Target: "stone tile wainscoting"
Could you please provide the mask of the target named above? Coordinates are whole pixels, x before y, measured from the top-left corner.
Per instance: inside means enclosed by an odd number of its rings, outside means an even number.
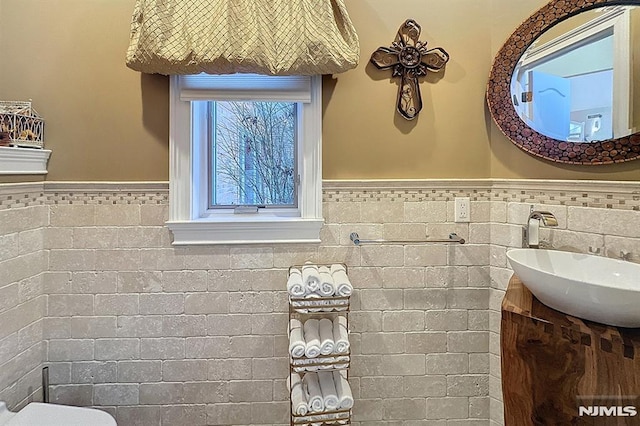
[[[323,243],[306,245],[171,247],[171,235],[163,225],[168,212],[166,183],[45,183],[0,185],[0,398],[14,409],[41,398],[40,367],[50,365],[52,402],[100,407],[112,413],[121,425],[225,425],[288,424],[289,407],[285,381],[288,371],[286,277],[288,266],[309,261],[321,263],[346,262],[355,291],[350,319],[353,361],[350,380],[355,397],[354,424],[367,425],[502,425],[499,346],[500,301],[510,274],[505,255],[508,248],[521,246],[521,231],[531,204],[554,212],[561,226],[542,234],[554,247],[585,252],[590,247],[605,247],[610,256],[626,249],[640,259],[640,186],[632,183],[521,181],[435,181],[325,182]],[[364,239],[412,240],[425,237],[440,238],[454,232],[467,240],[466,245],[376,245],[355,247],[348,238],[352,231]],[[453,223],[453,201],[456,196],[471,197],[471,223]]]
[[[554,228],[540,228],[540,238],[551,244],[553,248],[568,251],[587,253],[590,248],[599,249],[602,255],[617,258],[622,250],[631,253],[630,261],[640,263],[640,184],[635,182],[527,181],[494,181],[492,192],[494,196],[491,207],[491,246],[490,263],[491,267],[490,326],[490,372],[491,426],[504,424],[503,415],[500,368],[500,304],[512,273],[506,257],[507,249],[522,246],[522,230],[527,221],[531,205],[538,210],[547,210],[555,215],[560,225]]]
[[[43,329],[47,298],[43,290],[46,275],[48,268],[48,254],[44,247],[44,229],[48,223],[48,209],[46,205],[42,185],[37,186],[15,184],[1,185],[0,194],[0,400],[19,405],[30,399],[41,400],[41,368],[47,359],[46,350],[46,342],[43,337]]]

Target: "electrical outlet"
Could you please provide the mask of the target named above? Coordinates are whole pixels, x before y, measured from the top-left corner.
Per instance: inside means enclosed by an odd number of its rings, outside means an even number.
[[[470,201],[469,197],[455,197],[454,216],[454,222],[470,222]]]

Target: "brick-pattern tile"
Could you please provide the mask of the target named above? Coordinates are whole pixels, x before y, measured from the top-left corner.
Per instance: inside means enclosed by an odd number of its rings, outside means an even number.
[[[570,191],[564,188],[516,189],[500,184],[479,183],[476,188],[428,188],[429,183],[398,189],[389,187],[352,189],[326,188],[322,197],[326,223],[321,245],[294,245],[172,248],[164,222],[168,217],[168,190],[156,184],[101,185],[100,189],[50,190],[46,182],[27,190],[0,188],[0,363],[0,398],[14,408],[41,397],[39,368],[50,365],[52,402],[97,406],[113,414],[121,424],[288,424],[288,406],[285,379],[288,369],[286,326],[288,315],[284,284],[288,266],[309,261],[321,263],[345,262],[355,288],[350,315],[352,354],[350,379],[357,402],[354,408],[354,424],[503,424],[500,384],[499,309],[506,282],[511,274],[505,254],[509,248],[521,246],[521,230],[531,205],[552,211],[561,223],[557,229],[541,229],[541,237],[560,249],[584,252],[590,247],[604,247],[606,256],[618,256],[623,249],[640,261],[640,235],[634,232],[640,201],[631,184]],[[355,231],[364,239],[409,240],[444,237],[453,231],[467,240],[467,245],[401,244],[355,247],[348,238]],[[458,196],[471,197],[471,224],[453,223],[453,199]]]

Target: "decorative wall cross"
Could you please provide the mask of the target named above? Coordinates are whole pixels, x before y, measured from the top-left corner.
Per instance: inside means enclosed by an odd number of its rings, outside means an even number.
[[[427,49],[427,42],[418,41],[422,29],[413,19],[407,19],[399,29],[395,39],[390,47],[380,47],[372,55],[370,61],[379,69],[383,70],[393,68],[392,77],[402,77],[398,93],[397,110],[405,119],[410,120],[414,119],[422,108],[422,103],[418,78],[426,75],[428,71],[438,72],[443,69],[449,58],[448,52],[441,48]]]

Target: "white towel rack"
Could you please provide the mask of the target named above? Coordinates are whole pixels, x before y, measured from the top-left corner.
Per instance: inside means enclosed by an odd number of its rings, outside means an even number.
[[[348,329],[350,306],[350,296],[337,296],[317,298],[297,298],[289,296],[289,319],[293,318],[330,317],[338,315],[346,317]],[[315,358],[294,358],[290,355],[290,374],[295,373],[302,375],[320,366],[322,371],[347,370],[347,376],[350,365],[351,355],[350,351],[346,353],[327,355],[321,355]],[[309,413],[304,416],[293,415],[293,400],[290,405],[290,426],[304,426],[318,424],[325,426],[351,424],[352,409],[341,409],[316,413]],[[299,269],[310,264],[290,266],[289,274],[293,268]],[[313,266],[332,266],[330,265],[316,264]],[[346,265],[342,264],[347,271]]]

